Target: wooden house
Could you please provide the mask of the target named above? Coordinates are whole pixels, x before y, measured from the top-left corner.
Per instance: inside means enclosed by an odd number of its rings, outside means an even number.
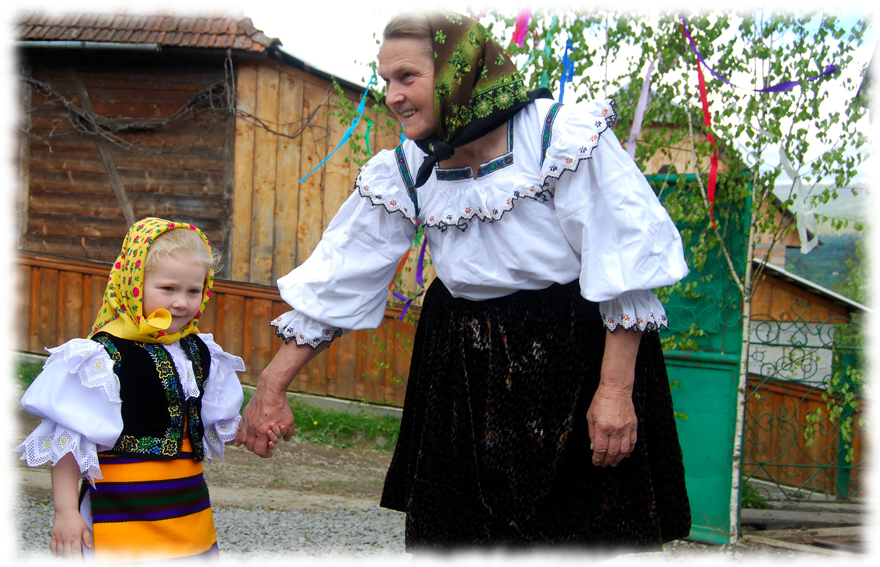
[[[337,116],[340,98],[330,76],[283,51],[280,40],[267,37],[248,19],[225,16],[185,17],[159,15],[22,13],[15,22],[15,46],[20,66],[21,132],[17,146],[20,184],[16,211],[18,250],[15,257],[19,304],[18,351],[37,352],[86,333],[100,302],[108,271],[128,227],[137,219],[152,215],[191,223],[202,228],[224,257],[212,302],[199,325],[230,352],[242,355],[249,369],[243,380],[253,384],[280,344],[267,322],[287,309],[273,283],[308,257],[333,215],[350,193],[358,168],[347,145],[306,181],[299,180],[335,148],[347,127]],[[412,337],[413,325],[398,323],[393,305],[377,335],[364,331],[349,334],[309,365],[291,387],[295,390],[356,400],[401,404],[408,360],[371,344],[388,332]],[[372,151],[397,145],[400,133],[375,126],[370,135]],[[337,80],[348,102],[356,107],[365,87]],[[391,370],[373,374],[388,361]],[[364,120],[356,132],[367,133]]]
[[[20,68],[21,130],[16,148],[20,183],[15,214],[18,242],[14,268],[18,289],[16,349],[34,353],[87,333],[101,299],[110,262],[114,261],[123,236],[133,220],[152,215],[193,223],[204,229],[224,258],[213,300],[199,325],[229,351],[243,356],[249,369],[242,380],[253,385],[280,344],[267,322],[287,309],[273,282],[307,259],[336,210],[349,195],[358,167],[347,144],[316,173],[300,182],[337,144],[348,125],[330,113],[340,110],[331,77],[284,51],[278,39],[266,37],[249,19],[225,16],[181,17],[159,15],[22,13],[14,24],[15,44]],[[402,405],[408,366],[407,342],[414,335],[414,326],[396,320],[401,308],[389,303],[384,324],[378,330],[351,332],[309,364],[291,386],[292,390],[353,400]],[[682,174],[693,170],[684,147],[669,155],[651,158],[648,174],[673,166]],[[371,133],[372,151],[397,145],[400,132],[375,127]],[[348,102],[356,105],[365,87],[337,80]],[[414,288],[412,272],[405,272],[409,288]],[[363,120],[356,132],[367,134]]]

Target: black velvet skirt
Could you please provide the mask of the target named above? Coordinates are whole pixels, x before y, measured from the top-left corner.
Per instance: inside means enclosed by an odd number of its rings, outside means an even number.
[[[682,460],[665,366],[657,332],[644,333],[637,358],[633,398],[638,421],[638,440],[635,451],[614,468],[592,465],[586,414],[599,381],[606,332],[597,305],[580,297],[578,282],[478,302],[453,298],[438,279],[428,289],[416,334],[399,439],[385,483],[381,506],[406,512],[406,547],[411,551],[427,548],[470,549],[486,546],[553,548],[584,547],[594,551],[659,550],[661,543],[688,536],[691,521]]]

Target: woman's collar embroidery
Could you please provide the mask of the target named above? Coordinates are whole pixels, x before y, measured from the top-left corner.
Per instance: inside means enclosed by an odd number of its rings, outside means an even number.
[[[509,166],[514,163],[513,155],[514,133],[514,117],[508,121],[508,129],[507,152],[503,155],[479,166],[478,170],[478,177],[482,177]],[[458,168],[442,168],[436,167],[435,170],[436,179],[440,181],[459,181],[467,179],[473,179],[473,173],[470,167]]]

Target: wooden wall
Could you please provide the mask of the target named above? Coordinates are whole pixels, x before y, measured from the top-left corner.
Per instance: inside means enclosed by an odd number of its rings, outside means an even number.
[[[359,167],[353,160],[345,161],[353,155],[348,144],[343,145],[325,165],[300,184],[301,179],[324,159],[338,144],[348,126],[329,113],[340,110],[333,102],[337,95],[328,81],[272,60],[261,60],[240,64],[237,91],[239,108],[253,115],[266,124],[277,124],[282,133],[296,136],[291,138],[273,134],[240,117],[236,120],[236,139],[231,279],[269,285],[303,262],[315,248],[324,230],[353,188]],[[384,148],[393,148],[399,141],[399,134],[375,126],[371,130],[370,150],[375,153]],[[346,92],[348,99],[356,106],[362,93]],[[362,135],[366,133],[366,120],[362,120],[355,132]]]
[[[21,177],[19,219],[19,249],[107,261],[115,259],[129,225],[112,184],[105,157],[99,150],[94,137],[75,132],[65,105],[42,94],[37,87],[23,88],[23,107],[32,111],[23,115],[22,125],[31,129],[32,136],[22,136],[20,159]],[[136,220],[151,215],[192,223],[203,229],[222,252],[229,240],[225,225],[231,214],[233,119],[222,116],[208,129],[208,116],[189,116],[157,130],[118,134],[124,141],[136,143],[145,153],[106,143],[107,150]],[[79,107],[90,104],[98,115],[121,122],[169,118],[197,93],[224,78],[223,57],[190,61],[180,57],[140,56],[113,57],[86,52],[25,52],[21,62],[26,72]],[[78,74],[89,102],[83,100],[73,78]],[[180,147],[175,153],[154,154],[148,152]]]
[[[57,346],[70,339],[87,335],[101,301],[110,267],[107,263],[24,252],[15,254],[14,272],[17,289],[16,319],[16,351],[46,354],[44,348]],[[415,326],[397,321],[400,309],[391,307],[387,311],[382,326],[375,331],[356,331],[336,340],[330,348],[308,364],[292,384],[289,390],[350,400],[402,406],[409,366],[409,351],[405,348],[414,338]],[[214,334],[215,341],[228,352],[243,357],[248,370],[241,378],[243,383],[255,385],[260,373],[282,343],[267,322],[289,309],[275,287],[217,279],[212,298],[199,326],[201,331]]]
[[[848,322],[852,319],[844,308],[836,304],[773,276],[765,271],[753,297],[751,310],[752,314],[752,320],[769,321],[790,321],[800,319],[806,322],[835,324]]]
[[[17,349],[33,353],[86,334],[102,295],[108,267],[76,259],[115,261],[128,226],[109,171],[115,169],[136,219],[152,215],[195,224],[203,229],[224,258],[214,297],[200,329],[216,333],[219,345],[244,357],[249,370],[243,381],[253,384],[279,345],[267,322],[287,309],[274,286],[276,279],[302,263],[310,255],[333,216],[352,190],[358,167],[347,144],[303,184],[299,180],[335,148],[347,127],[334,115],[336,92],[329,81],[270,59],[236,61],[237,118],[227,117],[205,130],[204,120],[186,119],[154,131],[123,135],[148,151],[187,145],[174,153],[152,155],[109,145],[110,169],[94,138],[74,131],[66,107],[24,84],[22,89],[23,125],[32,135],[21,135],[18,159],[21,183],[15,216],[19,223],[18,316],[21,323]],[[123,56],[29,52],[22,57],[24,71],[81,107],[88,104],[79,94],[84,90],[97,115],[119,121],[169,117],[198,92],[224,78],[223,58],[127,54]],[[380,330],[352,332],[310,363],[293,384],[292,390],[343,398],[402,405],[409,356],[399,348],[414,335],[414,326],[397,322],[393,304]],[[370,149],[393,148],[399,141],[399,133],[376,123],[371,130]],[[415,290],[415,254],[411,254],[403,274],[404,290]],[[394,339],[385,353],[379,345],[389,333]],[[348,99],[356,106],[362,93],[346,91]],[[78,90],[73,76],[80,76],[83,88]],[[365,119],[356,132],[366,134]]]

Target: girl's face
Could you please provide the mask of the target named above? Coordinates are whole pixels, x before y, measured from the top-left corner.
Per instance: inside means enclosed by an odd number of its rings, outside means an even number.
[[[143,315],[148,316],[158,309],[166,309],[171,314],[172,322],[169,328],[164,331],[168,335],[180,330],[194,318],[200,309],[207,270],[202,264],[196,262],[189,253],[178,259],[170,255],[157,265],[156,269],[145,277],[143,304]]]
[[[378,73],[386,83],[386,104],[394,113],[402,124],[405,136],[412,140],[425,139],[436,134],[434,83],[434,65],[433,56],[429,46],[426,47],[426,40],[408,37],[386,39],[380,48],[378,58],[379,62]]]

